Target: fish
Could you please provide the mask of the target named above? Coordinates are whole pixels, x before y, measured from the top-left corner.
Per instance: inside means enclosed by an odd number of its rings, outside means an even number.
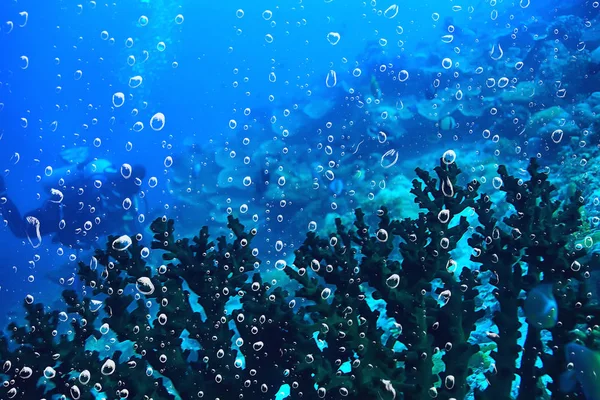
[[[439,121],[439,126],[442,131],[448,131],[456,128],[457,126],[456,120],[451,116],[446,116]]]
[[[528,323],[539,329],[549,329],[555,326],[558,321],[558,306],[555,298],[553,294],[553,287],[549,284],[541,284],[530,290],[524,303],[524,312]]]
[[[573,392],[576,388],[576,383],[579,383],[584,394],[586,400],[600,400],[600,353],[599,353],[572,341],[565,346],[565,357],[567,362],[573,366],[572,368],[561,375],[560,380],[560,390],[564,393],[568,393]]]

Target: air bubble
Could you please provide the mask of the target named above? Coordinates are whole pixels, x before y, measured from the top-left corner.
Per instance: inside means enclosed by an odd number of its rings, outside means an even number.
[[[400,282],[400,276],[397,274],[393,274],[386,279],[386,284],[389,288],[394,289],[398,287]]]
[[[112,246],[113,249],[119,251],[123,251],[130,247],[132,243],[132,241],[130,237],[126,235],[122,235],[113,241]]]
[[[115,92],[112,97],[112,101],[113,105],[117,108],[123,106],[123,105],[125,101],[125,97],[124,93],[120,92]]]
[[[442,159],[442,160],[446,165],[450,165],[453,164],[456,160],[457,156],[455,152],[452,150],[448,150],[443,154]]]
[[[143,78],[142,77],[138,75],[139,76],[134,76],[129,79],[129,83],[128,84],[130,88],[135,88],[139,87],[142,83],[143,82]]]
[[[122,174],[123,178],[128,179],[131,177],[132,173],[132,168],[130,164],[126,163],[124,163],[121,167],[121,176]]]
[[[277,260],[275,263],[275,268],[280,271],[285,269],[286,265],[286,262],[283,260]]]
[[[335,71],[334,70],[330,70],[327,75],[326,80],[326,86],[329,88],[335,87],[337,83],[337,75]]]
[[[330,44],[333,45],[337,45],[341,38],[340,34],[336,32],[329,32],[327,35],[327,39]]]
[[[155,131],[159,131],[163,129],[165,124],[165,117],[163,113],[159,112],[158,112],[151,118],[150,123],[151,128]]]
[[[116,368],[115,362],[113,360],[109,359],[105,361],[105,362],[101,368],[101,373],[106,376],[106,375],[110,375],[115,372]]]
[[[150,295],[154,293],[155,289],[155,288],[150,278],[146,277],[141,277],[137,279],[136,283],[136,287],[139,292],[144,295]]]
[[[389,19],[392,19],[396,17],[399,11],[399,9],[398,5],[394,4],[390,6],[384,11],[384,16]]]

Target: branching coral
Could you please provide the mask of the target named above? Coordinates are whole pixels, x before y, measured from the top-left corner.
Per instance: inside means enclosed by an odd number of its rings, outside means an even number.
[[[23,399],[63,396],[74,399],[96,396],[111,398],[193,399],[351,398],[356,399],[464,399],[473,394],[481,399],[509,399],[515,374],[521,374],[520,398],[541,397],[541,375],[548,374],[553,380],[546,388],[559,399],[559,375],[567,369],[565,346],[578,337],[573,331],[592,325],[598,314],[585,290],[586,267],[579,263],[584,248],[570,249],[570,236],[580,225],[578,193],[565,205],[551,199],[554,189],[533,159],[528,170],[531,177],[526,183],[509,175],[503,166],[499,170],[503,191],[515,211],[499,223],[488,196],[478,194],[479,182],[458,185],[460,170],[453,160],[442,159],[435,171],[437,178],[418,168],[411,192],[422,211],[416,218],[391,219],[386,206],[377,211],[378,225],[370,227],[367,216],[357,208],[353,228],[336,219],[336,230],[326,238],[309,231],[291,266],[279,259],[274,265],[295,284],[286,289],[274,281],[263,282],[265,267],[252,243],[257,231],[248,231],[233,216],[228,219],[229,236],[212,241],[205,226],[193,239],[175,239],[174,221],[163,218],[153,222],[153,250],[161,253],[165,264],[153,269],[142,255],[148,252],[136,238],[124,246],[120,238],[110,237],[106,251],[98,250],[89,264],[80,263],[78,275],[85,287],[83,293],[64,291],[65,310],[46,311],[42,305],[26,301],[27,324],[9,326],[9,335],[0,339],[0,352],[5,380],[0,397]],[[489,387],[483,392],[469,386],[472,356],[482,350],[473,333],[485,312],[475,307],[481,275],[491,276],[500,310],[492,318],[500,334],[490,336],[496,346],[492,356],[496,366],[488,373]],[[524,348],[519,347],[522,299],[540,284],[552,285],[560,321],[549,328],[549,351],[543,351],[541,329],[529,323]],[[452,256],[465,240],[473,251],[472,260],[480,270],[458,265]],[[474,211],[480,223],[472,231],[465,214]]]

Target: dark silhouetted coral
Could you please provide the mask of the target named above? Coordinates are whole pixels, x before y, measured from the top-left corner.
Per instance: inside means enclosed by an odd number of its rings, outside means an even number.
[[[498,170],[506,200],[514,209],[500,220],[488,195],[478,193],[480,184],[474,180],[461,187],[460,170],[455,163],[442,159],[433,176],[419,168],[411,191],[422,211],[415,219],[392,219],[383,206],[372,219],[357,208],[353,227],[344,226],[339,219],[328,238],[309,231],[303,244],[294,251],[294,263],[262,263],[252,242],[258,232],[246,229],[235,217],[228,216],[229,237],[210,238],[206,226],[193,239],[176,239],[173,220],[159,218],[150,226],[155,238],[150,248],[161,253],[164,264],[154,268],[145,262],[143,244],[133,237],[129,247],[113,246],[118,237],[110,237],[106,250],[97,250],[90,264],[80,263],[78,275],[84,286],[83,292],[63,291],[64,310],[52,310],[28,300],[25,304],[25,325],[11,324],[0,342],[3,381],[0,398],[31,399],[60,397],[85,400],[103,392],[107,398],[154,399],[322,399],[468,399],[510,399],[517,374],[521,377],[519,399],[540,398],[546,390],[555,398],[564,398],[559,389],[560,375],[568,369],[564,347],[576,339],[593,348],[598,311],[587,292],[588,266],[581,263],[586,249],[572,245],[571,236],[581,227],[579,193],[564,203],[551,199],[555,189],[533,159],[529,165],[529,181],[513,178],[502,165]],[[524,345],[520,347],[523,301],[538,285],[550,285],[557,304],[558,323],[543,330],[529,322]],[[478,323],[486,319],[484,307],[480,307],[481,276],[488,277],[498,306],[491,319],[499,332],[475,335]],[[465,242],[472,251],[471,266],[461,265],[452,257]],[[491,365],[478,365],[473,356],[491,351]],[[281,268],[280,279],[292,281],[287,286],[263,277]],[[488,387],[473,387],[473,374],[486,375]],[[569,398],[584,398],[578,386]],[[468,214],[479,221],[471,227]],[[550,376],[546,387],[539,378]]]

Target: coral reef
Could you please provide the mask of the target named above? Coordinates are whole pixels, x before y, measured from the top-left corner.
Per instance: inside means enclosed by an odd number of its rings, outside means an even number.
[[[97,250],[90,263],[79,264],[78,275],[84,286],[82,293],[63,291],[64,310],[49,310],[29,297],[25,300],[26,325],[12,324],[0,341],[0,360],[3,365],[0,397],[13,399],[49,398],[224,399],[342,398],[363,399],[510,399],[516,375],[521,377],[517,398],[534,399],[550,392],[554,398],[563,398],[560,375],[568,371],[568,360],[576,359],[578,376],[585,376],[587,365],[565,349],[595,349],[599,308],[591,302],[586,283],[590,268],[583,260],[587,248],[573,243],[573,234],[581,228],[580,195],[577,191],[565,203],[553,199],[555,188],[533,158],[529,164],[527,181],[510,176],[504,166],[499,166],[499,187],[512,207],[500,223],[489,195],[479,194],[480,184],[476,180],[460,186],[460,171],[453,158],[443,157],[434,176],[418,167],[410,191],[421,212],[412,218],[392,219],[385,206],[376,211],[376,227],[361,209],[356,209],[353,228],[336,219],[335,231],[324,237],[309,231],[303,244],[295,250],[292,265],[283,260],[262,262],[253,241],[259,232],[246,229],[234,216],[228,216],[229,235],[212,240],[206,226],[193,238],[176,239],[174,221],[163,216],[150,226],[155,237],[150,249],[161,254],[164,264],[154,268],[146,262],[149,251],[138,238],[110,237],[106,250]],[[552,300],[541,329],[522,302],[539,291],[539,285],[550,285]],[[492,286],[496,304],[488,304],[497,333],[484,323],[487,311],[481,304],[486,278]],[[568,388],[574,399],[589,393],[586,380],[580,378],[578,385]],[[471,250],[471,265],[457,265],[463,246]],[[292,280],[290,286],[263,279],[268,273]],[[487,386],[473,376],[486,370]],[[486,365],[485,356],[490,354],[493,364]]]

